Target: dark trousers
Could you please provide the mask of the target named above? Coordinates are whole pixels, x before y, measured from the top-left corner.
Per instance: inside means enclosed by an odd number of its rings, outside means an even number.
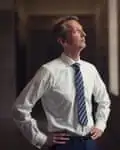
[[[84,139],[86,140],[79,138],[81,137],[70,137],[70,138],[69,142],[68,140],[66,144],[57,144],[51,147],[49,150],[98,150],[95,140],[89,139]]]

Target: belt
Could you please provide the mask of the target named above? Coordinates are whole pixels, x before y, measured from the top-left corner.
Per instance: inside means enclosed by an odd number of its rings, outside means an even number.
[[[74,139],[74,137],[78,138],[82,141],[88,140],[91,139],[91,134],[90,133],[84,136],[79,135],[76,133],[71,132],[67,131],[64,133],[66,133],[72,138],[73,137]]]

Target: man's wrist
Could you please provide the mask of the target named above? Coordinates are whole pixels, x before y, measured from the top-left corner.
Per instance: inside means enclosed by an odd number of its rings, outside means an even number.
[[[37,141],[35,145],[36,147],[40,149],[42,147],[46,144],[47,140],[47,136],[45,134],[41,134],[41,137],[39,134],[36,138],[36,142]]]
[[[101,130],[103,133],[106,127],[106,123],[105,123],[102,121],[97,121],[95,125],[95,128],[97,128]]]

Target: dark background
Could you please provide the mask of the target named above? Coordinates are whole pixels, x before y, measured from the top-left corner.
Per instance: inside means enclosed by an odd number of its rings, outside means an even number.
[[[0,145],[0,149],[6,150],[10,149],[14,150],[19,149],[36,149],[23,137],[13,121],[12,118],[11,108],[16,98],[25,85],[33,76],[38,68],[44,63],[58,56],[60,52],[58,48],[56,51],[55,45],[51,45],[50,30],[51,24],[54,19],[62,15],[75,13],[74,14],[78,15],[84,27],[87,34],[87,45],[88,45],[82,54],[83,58],[95,64],[108,88],[109,83],[108,68],[108,38],[107,5],[107,0],[89,1],[85,0],[84,3],[82,0],[75,3],[71,0],[67,6],[62,4],[62,2],[58,4],[56,3],[52,4],[41,1],[25,1],[21,0],[16,3],[12,0],[5,0],[0,2],[0,92]],[[116,118],[120,115],[119,103],[120,105],[119,97],[114,96],[110,93],[112,104],[112,111],[108,123],[108,127],[105,132],[102,138],[98,139],[98,144],[103,148],[107,150],[120,150],[120,121]],[[44,113],[39,102],[34,109],[33,116],[37,118],[41,129],[44,130],[46,129],[46,121],[44,118]]]

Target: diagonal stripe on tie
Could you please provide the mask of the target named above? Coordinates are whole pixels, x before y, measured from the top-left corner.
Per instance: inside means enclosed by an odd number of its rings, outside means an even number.
[[[83,101],[84,104],[84,101],[82,99],[84,99],[84,93],[82,93],[78,94],[80,93],[76,94],[76,99],[80,99],[78,102],[79,103],[81,103]]]
[[[85,102],[84,87],[82,75],[81,73],[79,64],[76,63],[72,65],[73,68],[75,72],[74,74],[74,78],[76,91],[76,96],[75,98],[77,103],[78,109],[77,108],[78,114],[78,119],[79,123],[83,126],[87,125],[88,121],[86,107]]]
[[[82,82],[79,81],[75,83],[79,86],[75,87],[77,88],[75,89],[80,91],[80,87],[83,88],[81,87],[85,88],[84,87],[80,85],[84,83],[81,81]]]
[[[76,89],[76,90],[78,94],[82,93],[85,94],[82,92],[84,89],[84,87],[80,85],[83,85],[81,84],[77,86]]]

